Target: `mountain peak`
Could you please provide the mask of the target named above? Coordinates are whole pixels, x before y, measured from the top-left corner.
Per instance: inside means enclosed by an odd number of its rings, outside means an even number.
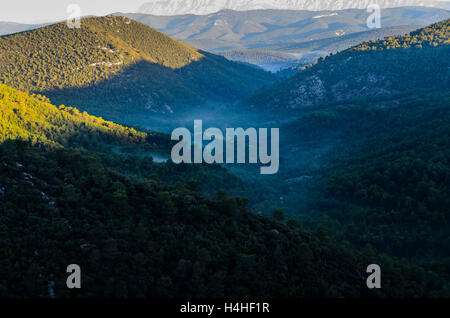
[[[441,1],[427,0],[353,0],[349,1],[323,0],[151,0],[140,7],[139,12],[149,14],[167,16],[189,14],[205,15],[217,12],[224,9],[228,9],[238,11],[242,11],[266,9],[291,10],[323,11],[327,10],[364,9],[370,5],[376,3],[382,8],[388,8],[408,6],[416,6],[433,7],[449,9],[449,4]]]

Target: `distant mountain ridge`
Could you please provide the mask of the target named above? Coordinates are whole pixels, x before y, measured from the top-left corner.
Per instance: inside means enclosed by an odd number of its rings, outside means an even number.
[[[41,25],[27,24],[26,24],[11,22],[0,22],[0,36],[3,35],[11,34],[30,30],[35,29],[42,26]]]
[[[239,11],[276,9],[281,10],[303,10],[314,11],[354,9],[365,9],[371,4],[377,3],[382,8],[389,8],[407,6],[417,6],[443,8],[449,9],[449,4],[444,2],[429,0],[355,0],[347,1],[325,0],[152,0],[144,4],[140,7],[139,12],[155,15],[166,16],[186,14],[191,14],[204,15],[214,13],[223,9],[227,9]]]
[[[127,14],[117,13],[145,24],[181,41],[190,45],[212,52],[218,52],[233,49],[259,49],[289,44],[319,40],[329,38],[337,38],[357,32],[372,31],[367,26],[367,19],[369,15],[364,9],[349,9],[340,11],[323,11],[319,12],[283,10],[262,10],[239,12],[241,11],[224,10],[207,16],[201,15],[160,16],[147,14],[131,13]],[[387,28],[399,26],[414,25],[424,26],[450,18],[450,11],[436,8],[416,7],[403,7],[383,10],[381,28]]]
[[[320,57],[346,49],[365,41],[380,39],[386,36],[397,34],[404,34],[421,27],[450,18],[450,11],[438,8],[422,7],[403,7],[383,9],[381,29],[368,29],[367,24],[367,19],[370,14],[364,9],[350,9],[338,11],[313,11],[269,10],[241,11],[225,10],[207,15],[191,15],[161,16],[133,13],[116,15],[123,15],[143,23],[190,45],[212,52],[224,55],[236,61],[255,64],[267,70],[274,71],[296,64],[307,64]],[[273,52],[277,56],[276,60],[280,60],[281,54],[283,62],[273,62],[274,58]],[[262,50],[270,50],[272,54],[263,54]],[[286,54],[291,54],[290,58]]]
[[[417,29],[421,26],[411,26],[402,26],[386,28],[374,29],[370,31],[358,32],[334,38],[329,38],[305,42],[269,46],[268,49],[252,49],[230,50],[217,53],[231,60],[243,62],[256,65],[266,70],[277,72],[282,71],[276,75],[284,77],[288,75],[294,75],[298,70],[306,65],[315,63],[319,58],[327,55],[336,53],[368,41],[382,39],[389,36],[406,34]]]

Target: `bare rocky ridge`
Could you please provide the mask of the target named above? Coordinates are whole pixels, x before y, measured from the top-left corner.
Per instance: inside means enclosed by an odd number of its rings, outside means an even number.
[[[213,13],[225,9],[240,11],[267,9],[292,10],[307,10],[311,11],[334,10],[341,10],[353,8],[358,9],[365,9],[371,4],[377,3],[381,8],[389,8],[407,6],[418,6],[442,8],[449,8],[448,3],[430,0],[353,0],[349,1],[323,0],[152,0],[144,4],[140,7],[139,12],[156,15],[166,16],[186,14],[195,14],[204,15]]]

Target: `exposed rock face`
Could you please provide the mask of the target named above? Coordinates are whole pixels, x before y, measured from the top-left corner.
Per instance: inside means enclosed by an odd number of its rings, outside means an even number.
[[[295,89],[291,91],[292,95],[294,98],[289,106],[292,108],[296,108],[297,105],[309,106],[320,103],[325,101],[325,88],[323,82],[318,75],[313,76],[309,77],[302,81],[298,83]]]

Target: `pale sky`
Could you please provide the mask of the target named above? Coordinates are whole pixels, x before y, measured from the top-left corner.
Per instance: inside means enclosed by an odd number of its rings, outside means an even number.
[[[104,15],[116,12],[137,12],[139,7],[147,0],[0,0],[0,21],[5,21],[25,23],[39,23],[56,21],[64,19],[67,17],[66,9],[69,4],[76,3],[81,7],[82,15]],[[449,2],[450,0],[440,0]]]

